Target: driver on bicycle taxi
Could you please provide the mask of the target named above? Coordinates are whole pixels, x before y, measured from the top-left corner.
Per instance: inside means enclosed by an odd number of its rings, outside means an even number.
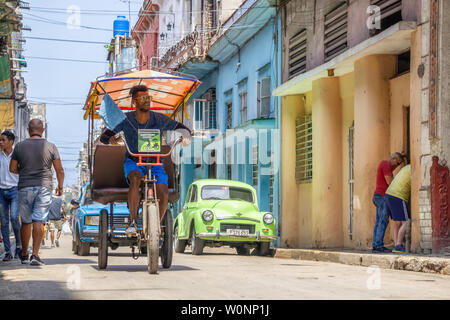
[[[112,130],[106,129],[100,137],[100,141],[105,144],[118,144],[122,137],[115,138],[116,134],[123,132],[128,146],[131,153],[138,153],[138,129],[159,129],[161,134],[165,131],[181,129],[185,129],[190,134],[183,134],[183,139],[182,143],[185,147],[190,144],[190,138],[191,132],[189,128],[165,115],[150,110],[151,102],[151,97],[148,92],[148,88],[144,85],[138,85],[130,88],[130,95],[132,98],[132,104],[137,110],[125,113],[126,118],[121,122]],[[124,167],[125,177],[129,185],[128,198],[128,202],[131,220],[126,230],[126,234],[133,234],[137,233],[137,216],[140,200],[140,195],[139,190],[142,177],[147,174],[145,166],[137,166],[138,158],[131,156],[127,151],[125,156]],[[153,166],[150,170],[156,181],[156,190],[159,201],[159,211],[161,221],[168,206],[168,177],[164,170],[164,166]],[[146,158],[146,162],[155,162],[154,158]]]

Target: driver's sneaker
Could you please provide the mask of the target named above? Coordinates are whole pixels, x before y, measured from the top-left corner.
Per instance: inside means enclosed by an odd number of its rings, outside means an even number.
[[[29,256],[28,254],[24,256],[23,257],[20,253],[19,255],[19,258],[22,264],[29,264],[30,262]]]
[[[125,231],[126,235],[129,237],[130,237],[134,236],[137,232],[137,226],[135,222],[133,220],[128,226],[128,227]]]
[[[32,255],[30,259],[30,265],[37,266],[45,265],[45,264],[39,257],[39,256]]]

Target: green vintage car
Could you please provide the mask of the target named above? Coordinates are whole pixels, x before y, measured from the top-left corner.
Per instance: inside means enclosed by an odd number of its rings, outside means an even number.
[[[183,253],[187,245],[191,246],[192,255],[201,255],[205,246],[215,247],[226,246],[234,247],[239,255],[250,255],[250,249],[255,248],[258,255],[268,255],[271,241],[276,240],[275,231],[276,223],[271,212],[260,212],[255,189],[246,183],[228,180],[210,179],[203,179],[196,181],[190,185],[182,212],[176,218],[174,224],[174,250],[178,253]]]

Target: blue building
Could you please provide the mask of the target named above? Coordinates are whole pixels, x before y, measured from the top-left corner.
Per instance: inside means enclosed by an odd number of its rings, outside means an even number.
[[[281,63],[280,56],[280,41],[277,35],[280,24],[276,9],[267,0],[249,0],[244,2],[222,26],[222,31],[212,38],[204,59],[190,59],[181,66],[178,71],[196,76],[202,83],[187,104],[189,119],[184,120],[188,127],[193,128],[194,136],[190,147],[184,148],[180,173],[180,201],[177,207],[182,208],[189,185],[195,180],[205,178],[229,179],[242,181],[254,186],[257,191],[259,206],[262,211],[273,212],[275,219],[279,222],[279,145],[277,110],[279,103],[278,98],[271,95],[272,90],[279,85]]]

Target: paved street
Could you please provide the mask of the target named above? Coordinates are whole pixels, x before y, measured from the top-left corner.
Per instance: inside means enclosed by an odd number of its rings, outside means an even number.
[[[187,248],[186,254],[175,254],[172,269],[160,269],[159,275],[149,275],[146,270],[146,257],[142,256],[136,261],[131,258],[128,248],[121,248],[111,254],[107,271],[98,271],[96,249],[92,249],[89,257],[74,256],[71,251],[71,235],[64,235],[61,247],[51,249],[45,245],[41,250],[41,257],[47,264],[42,267],[23,265],[18,261],[0,263],[0,299],[195,299],[353,299],[450,299],[450,277],[448,276],[360,267],[329,263],[249,256],[238,256],[229,248],[207,248],[203,256],[192,256]]]

